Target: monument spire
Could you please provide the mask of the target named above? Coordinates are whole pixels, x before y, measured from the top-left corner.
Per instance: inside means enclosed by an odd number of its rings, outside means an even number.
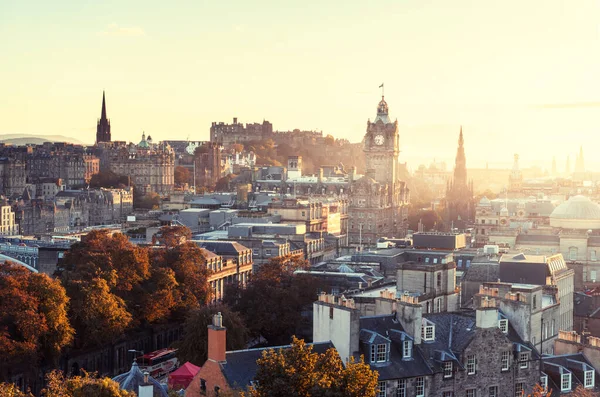
[[[102,102],[101,117],[98,121],[97,126],[96,143],[105,142],[111,142],[110,121],[107,117],[105,96],[105,92],[103,90]]]

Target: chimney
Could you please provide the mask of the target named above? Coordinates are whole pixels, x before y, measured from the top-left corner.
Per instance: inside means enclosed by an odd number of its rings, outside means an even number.
[[[226,362],[226,328],[222,324],[222,316],[220,312],[218,314],[214,315],[212,324],[208,326],[208,360],[219,362]]]
[[[485,329],[488,328],[498,328],[498,310],[496,304],[496,300],[493,298],[484,297],[481,302],[480,306],[476,311],[476,324],[477,328]]]
[[[313,342],[332,342],[343,362],[347,362],[349,358],[359,351],[360,325],[360,310],[356,308],[355,304],[353,299],[346,299],[343,295],[339,297],[333,295],[321,294],[318,299],[313,305]]]
[[[144,384],[140,385],[139,384],[138,395],[140,397],[153,397],[154,393],[153,386],[152,384],[149,384],[149,374],[147,371],[143,373],[144,377]]]
[[[421,343],[422,312],[422,307],[417,298],[409,295],[402,295],[397,304],[397,309],[396,318],[402,325],[404,329],[413,338],[415,346]]]

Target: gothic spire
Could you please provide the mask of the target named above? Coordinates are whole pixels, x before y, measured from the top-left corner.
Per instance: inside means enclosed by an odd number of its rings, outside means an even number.
[[[106,120],[107,118],[106,112],[105,97],[105,92],[103,91],[102,105],[101,116],[101,120]]]
[[[454,182],[453,180],[455,186],[467,186],[467,181],[466,158],[464,148],[464,141],[462,127],[461,125],[458,143],[458,147],[456,156],[454,174]]]

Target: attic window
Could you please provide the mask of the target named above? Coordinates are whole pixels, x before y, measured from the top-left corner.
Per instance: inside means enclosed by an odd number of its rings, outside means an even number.
[[[584,387],[587,388],[593,388],[595,383],[595,371],[593,370],[589,370],[584,372]]]
[[[503,333],[506,334],[508,333],[508,320],[506,319],[502,319],[498,321],[498,326]]]
[[[424,320],[422,325],[422,329],[421,330],[422,334],[421,336],[424,341],[434,341],[435,339],[435,324],[429,321],[425,320]]]
[[[447,361],[443,363],[444,367],[444,378],[451,378],[453,373],[453,365],[452,361]]]
[[[412,355],[412,343],[410,340],[406,340],[404,341],[403,342],[403,359],[410,359]]]
[[[561,392],[568,391],[572,390],[571,389],[571,373],[566,373],[561,375]]]
[[[540,378],[540,385],[543,389],[545,391],[549,390],[548,389],[548,376],[545,374],[543,374]]]

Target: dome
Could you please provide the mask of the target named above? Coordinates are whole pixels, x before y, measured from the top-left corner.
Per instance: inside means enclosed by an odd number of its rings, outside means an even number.
[[[485,196],[480,199],[479,204],[481,206],[491,206],[491,201]]]
[[[120,389],[131,391],[138,393],[140,385],[145,385],[144,379],[144,375],[139,368],[137,362],[134,362],[129,372],[117,376],[111,379],[119,384]],[[169,397],[164,386],[160,384],[157,380],[149,376],[147,382],[153,386],[153,397]]]
[[[150,144],[149,143],[146,139],[145,133],[143,133],[142,138],[142,140],[138,143],[137,147],[140,148],[146,149],[150,148]]]
[[[584,196],[579,195],[573,197],[556,207],[550,215],[550,222],[551,226],[573,229],[600,229],[600,206]]]

